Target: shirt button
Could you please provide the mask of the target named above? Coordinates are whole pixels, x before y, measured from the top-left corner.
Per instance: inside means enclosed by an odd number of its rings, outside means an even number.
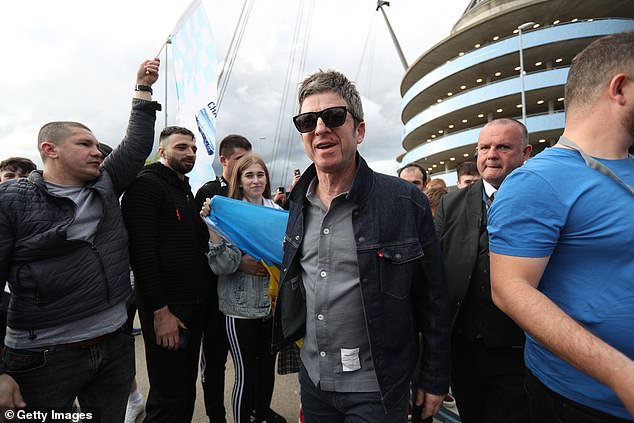
[[[324,318],[323,314],[318,314],[317,317],[318,320],[323,321],[324,319]]]
[[[321,357],[325,357],[326,356],[326,352],[322,351],[321,350],[320,355]]]
[[[365,241],[365,237],[362,236],[358,238],[358,242],[360,243],[364,243]]]
[[[300,236],[298,235],[296,235],[295,238],[295,240],[299,241],[300,240]]]
[[[323,230],[323,234],[328,235],[330,232],[329,228],[324,228]]]
[[[321,277],[324,278],[327,276],[327,272],[325,271],[321,271],[320,274]]]

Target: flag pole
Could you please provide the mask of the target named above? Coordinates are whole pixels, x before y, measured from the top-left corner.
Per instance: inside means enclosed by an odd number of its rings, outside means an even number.
[[[166,46],[167,44],[171,44],[171,39],[172,35],[170,34],[163,43],[160,48],[158,52],[155,56],[155,57],[159,57],[163,50]]]
[[[167,38],[162,44],[158,52],[154,57],[154,58],[158,58],[167,44],[171,44],[171,39],[172,35],[170,34]],[[145,74],[149,74],[149,71],[146,70]]]
[[[165,47],[164,76],[165,83],[164,98],[164,126],[167,127],[168,111],[168,65],[168,55],[167,44],[171,44],[172,34],[170,34],[162,44],[158,52],[154,57],[159,58],[159,57]],[[150,73],[146,70],[146,74]]]
[[[167,44],[171,44],[171,39],[172,35],[170,34],[166,40],[163,46],[165,49],[165,54],[164,77],[165,84],[164,97],[164,127],[167,127],[168,123],[168,51]],[[160,50],[159,53],[160,55]]]

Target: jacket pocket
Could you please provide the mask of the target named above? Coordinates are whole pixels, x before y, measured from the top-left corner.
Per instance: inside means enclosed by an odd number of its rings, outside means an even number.
[[[425,255],[419,242],[411,242],[403,244],[384,246],[377,251],[379,261],[381,292],[389,296],[399,299],[404,299],[409,297],[412,282],[417,261]]]

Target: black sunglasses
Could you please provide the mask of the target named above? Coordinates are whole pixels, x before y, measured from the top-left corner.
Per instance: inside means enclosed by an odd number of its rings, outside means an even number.
[[[355,119],[354,115],[344,106],[336,106],[334,107],[327,108],[319,112],[306,112],[293,117],[293,121],[297,129],[301,133],[306,133],[314,131],[316,127],[318,118],[321,118],[325,125],[329,128],[333,128],[341,126],[345,123],[348,112]]]

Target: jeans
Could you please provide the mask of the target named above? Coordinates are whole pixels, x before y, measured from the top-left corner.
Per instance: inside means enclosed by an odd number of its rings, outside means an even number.
[[[70,412],[75,398],[78,398],[82,413],[92,413],[91,422],[111,423],[120,423],[124,419],[130,387],[135,374],[134,355],[134,341],[132,337],[119,330],[98,343],[84,348],[62,349],[54,346],[37,349],[17,349],[5,348],[5,363],[7,367],[7,373],[15,379],[19,386],[28,410],[37,411],[55,410],[61,412]]]
[[[532,423],[625,423],[633,421],[612,416],[595,409],[580,404],[556,393],[545,386],[528,370],[526,370],[525,386],[528,394],[531,419]]]
[[[405,384],[401,397],[395,407],[387,413],[383,407],[380,392],[361,392],[343,393],[322,391],[319,387],[315,386],[302,365],[300,369],[299,378],[301,389],[301,400],[305,423],[402,423],[407,421],[407,410],[409,398],[409,386]]]

